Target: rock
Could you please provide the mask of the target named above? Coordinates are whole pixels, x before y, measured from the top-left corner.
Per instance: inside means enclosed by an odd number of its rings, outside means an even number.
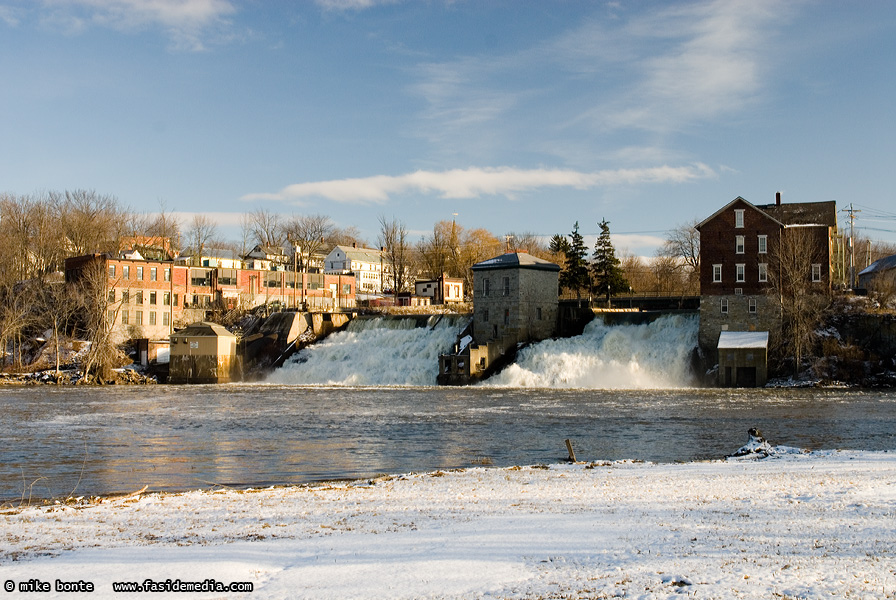
[[[772,450],[771,446],[763,437],[761,431],[756,428],[752,428],[748,430],[749,440],[747,444],[743,446],[734,453],[730,457],[754,456],[760,458],[768,457]]]

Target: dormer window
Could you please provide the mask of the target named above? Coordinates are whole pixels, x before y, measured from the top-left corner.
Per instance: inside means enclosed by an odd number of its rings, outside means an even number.
[[[735,228],[744,228],[744,209],[737,209],[733,212],[735,212]]]

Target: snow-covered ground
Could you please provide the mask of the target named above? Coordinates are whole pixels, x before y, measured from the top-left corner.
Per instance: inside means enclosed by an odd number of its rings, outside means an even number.
[[[52,591],[26,597],[140,597],[148,594],[115,594],[112,582],[178,581],[251,582],[253,592],[187,594],[203,598],[611,598],[896,598],[896,453],[832,451],[685,464],[606,463],[496,468],[391,476],[371,480],[251,491],[229,490],[134,496],[39,507],[8,507],[0,512],[0,582],[17,590],[20,582],[47,581]],[[56,580],[93,583],[93,594],[55,592]],[[152,593],[153,598],[185,598],[183,593]]]

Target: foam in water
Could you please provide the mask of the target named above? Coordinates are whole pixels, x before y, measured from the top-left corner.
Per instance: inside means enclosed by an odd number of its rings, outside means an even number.
[[[543,388],[635,389],[679,388],[691,385],[690,354],[697,345],[698,321],[695,317],[663,316],[650,324],[606,326],[601,319],[593,320],[579,337],[548,340],[526,347],[518,353],[517,361],[483,383],[488,386]]]
[[[432,317],[427,327],[418,327],[415,319],[354,319],[344,331],[335,333],[318,343],[303,349],[267,378],[268,383],[313,385],[366,386],[421,386],[436,385],[439,355],[451,351],[460,332],[467,323],[467,319]]]

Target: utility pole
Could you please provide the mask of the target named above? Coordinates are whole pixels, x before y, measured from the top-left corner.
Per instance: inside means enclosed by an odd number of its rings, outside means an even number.
[[[849,275],[849,281],[850,289],[855,289],[856,282],[855,279],[855,249],[854,228],[855,214],[862,211],[860,210],[854,209],[851,202],[848,209],[843,209],[842,212],[848,212],[850,224],[849,245],[850,256]]]

